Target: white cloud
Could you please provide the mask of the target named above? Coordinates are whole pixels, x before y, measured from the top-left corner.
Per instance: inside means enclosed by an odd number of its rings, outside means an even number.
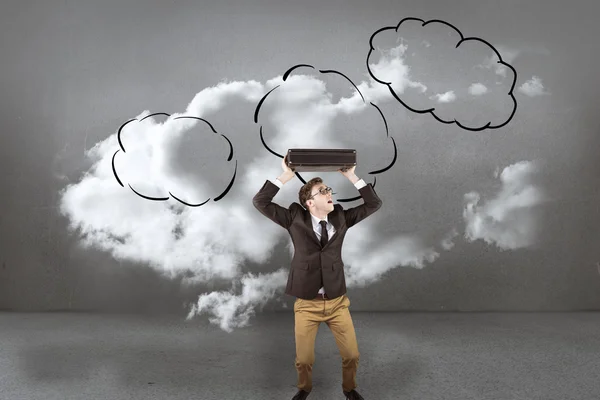
[[[497,45],[496,48],[501,55],[504,62],[510,64],[516,59],[519,54],[521,54],[521,50],[502,45]]]
[[[481,197],[479,193],[473,192],[465,194],[465,204],[463,215],[466,225],[465,238],[471,242],[480,239],[490,244],[494,244],[502,249],[515,249],[529,247],[535,243],[538,225],[537,215],[533,212],[533,208],[545,201],[545,196],[541,188],[534,183],[534,176],[538,169],[537,165],[533,162],[522,161],[505,168],[500,175],[501,187],[495,197],[481,205],[478,204]]]
[[[503,61],[511,65],[517,57],[523,54],[536,54],[549,55],[550,53],[546,48],[524,45],[520,45],[519,49],[503,45],[494,46],[500,54]],[[485,58],[483,62],[476,67],[489,69],[493,69],[496,74],[505,78],[509,68],[497,62],[500,61],[499,60],[495,53],[490,56]]]
[[[468,90],[471,95],[478,96],[484,94],[489,91],[488,90],[487,88],[484,84],[480,83],[475,83],[471,85],[470,86]]]
[[[507,75],[508,69],[505,65],[498,63],[499,59],[495,53],[492,53],[489,57],[485,57],[483,63],[476,66],[477,67],[488,69],[493,69],[496,74],[505,78]],[[512,63],[521,52],[520,50],[515,49],[500,45],[496,47],[501,56],[503,61],[507,63],[512,65]]]
[[[429,97],[432,99],[436,99],[438,102],[443,103],[448,103],[453,101],[456,100],[456,96],[454,92],[452,91],[448,91],[442,94],[434,94],[436,95]]]
[[[245,259],[264,262],[278,234],[274,227],[261,225],[261,216],[249,211],[250,206],[243,199],[252,197],[257,181],[250,187],[244,184],[244,176],[236,182],[247,190],[238,201],[227,196],[218,203],[213,202],[198,208],[188,208],[174,201],[158,202],[143,199],[134,194],[125,183],[124,188],[117,184],[111,166],[112,155],[119,147],[115,133],[92,148],[87,154],[97,161],[78,183],[69,185],[61,191],[60,211],[70,219],[71,228],[80,231],[84,245],[98,248],[111,253],[115,259],[146,263],[169,276],[192,270],[196,279],[205,280],[216,278],[232,279],[239,274],[239,268]],[[162,125],[149,118],[137,126],[138,130],[134,132],[136,139],[129,158],[123,157],[121,161],[131,160],[121,166],[122,175],[135,182],[151,179],[151,183],[143,187],[153,195],[174,188],[187,195],[197,194],[203,183],[201,179],[174,174],[172,166],[178,142],[186,130],[201,122],[194,120],[173,120],[174,115]],[[200,116],[210,107],[214,110],[231,96],[238,96],[255,102],[266,89],[253,82],[244,83],[234,82],[207,89],[198,94],[188,109],[188,114]],[[264,168],[273,175],[277,168]],[[180,238],[175,234],[175,230],[181,230]]]
[[[454,244],[453,240],[458,234],[458,230],[454,228],[447,235],[441,242],[441,246],[442,246],[444,250],[449,250],[453,248],[455,244]]]
[[[346,282],[348,287],[363,287],[381,279],[384,274],[393,269],[401,266],[422,269],[428,263],[432,263],[439,257],[439,253],[433,248],[424,244],[419,238],[413,235],[400,235],[386,239],[374,236],[373,232],[377,230],[378,220],[385,217],[375,214],[355,226],[346,234],[342,256],[345,262]]]
[[[409,81],[407,85],[412,88],[416,88],[420,89],[420,92],[423,93],[427,91],[427,86],[419,82],[417,82]]]
[[[391,83],[394,90],[397,94],[401,94],[405,92],[406,88],[414,88],[423,93],[427,90],[427,86],[420,82],[411,80],[410,73],[410,68],[405,62],[403,55],[408,47],[402,44],[396,47],[393,47],[387,50],[379,50],[380,60],[376,63],[369,63],[369,67],[373,74],[380,80]],[[375,100],[382,99],[392,99],[387,87],[370,78],[370,85],[365,83],[358,88],[370,94]]]
[[[262,309],[270,299],[283,292],[287,278],[288,269],[280,269],[272,273],[264,274],[254,274],[250,273],[244,276],[241,280],[242,289],[241,294],[236,295],[235,284],[234,285],[233,291],[214,292],[200,295],[198,301],[191,307],[187,317],[188,320],[199,314],[206,313],[211,313],[215,316],[209,319],[210,322],[219,325],[221,329],[227,332],[232,332],[234,328],[248,325],[250,317],[254,315],[256,308]]]
[[[528,96],[532,97],[550,94],[544,90],[544,87],[540,78],[534,75],[530,80],[527,81],[518,88],[518,91]]]

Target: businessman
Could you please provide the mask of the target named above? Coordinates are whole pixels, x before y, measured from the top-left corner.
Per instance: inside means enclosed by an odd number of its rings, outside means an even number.
[[[341,256],[343,240],[347,230],[379,209],[383,205],[371,184],[366,184],[354,174],[355,166],[348,170],[337,170],[355,185],[364,200],[364,204],[344,210],[342,206],[332,202],[332,190],[318,177],[312,179],[299,189],[299,203],[294,202],[287,209],[271,201],[280,189],[296,175],[287,165],[285,156],[282,161],[283,174],[273,181],[267,180],[253,199],[253,205],[265,216],[287,230],[292,239],[295,251],[291,263],[285,293],[296,298],[294,305],[296,354],[295,363],[298,376],[297,386],[298,391],[292,400],[305,400],[312,389],[312,367],[314,363],[314,346],[318,328],[321,322],[325,322],[333,333],[342,359],[342,390],[348,400],[365,400],[356,390],[356,375],[359,359],[359,352],[353,322],[349,311],[350,301],[346,294],[344,263]]]

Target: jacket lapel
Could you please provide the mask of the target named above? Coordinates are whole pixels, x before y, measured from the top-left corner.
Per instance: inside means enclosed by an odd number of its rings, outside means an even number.
[[[336,231],[332,237],[328,239],[327,244],[323,247],[326,248],[334,240],[336,239],[341,229],[339,216],[338,212],[334,210],[334,211],[328,214],[328,220],[334,227]],[[309,236],[313,239],[316,244],[320,246],[320,242],[313,228],[311,216],[310,212],[307,210],[305,211],[304,222],[310,233]]]

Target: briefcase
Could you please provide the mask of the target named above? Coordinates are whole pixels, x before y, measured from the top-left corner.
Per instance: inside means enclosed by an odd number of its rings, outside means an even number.
[[[357,165],[357,153],[355,149],[289,149],[287,155],[286,164],[296,172],[333,172],[345,168],[349,169]]]

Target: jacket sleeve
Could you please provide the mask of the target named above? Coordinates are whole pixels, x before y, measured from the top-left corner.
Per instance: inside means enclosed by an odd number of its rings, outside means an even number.
[[[280,189],[278,186],[268,180],[264,184],[257,194],[253,197],[253,204],[255,208],[265,216],[274,222],[286,229],[289,229],[298,210],[296,203],[292,203],[287,209],[271,201]]]
[[[371,183],[370,183],[358,190],[364,200],[364,204],[345,210],[344,211],[345,218],[347,227],[349,228],[354,225],[363,220],[378,210],[382,206],[383,202],[377,195]]]

